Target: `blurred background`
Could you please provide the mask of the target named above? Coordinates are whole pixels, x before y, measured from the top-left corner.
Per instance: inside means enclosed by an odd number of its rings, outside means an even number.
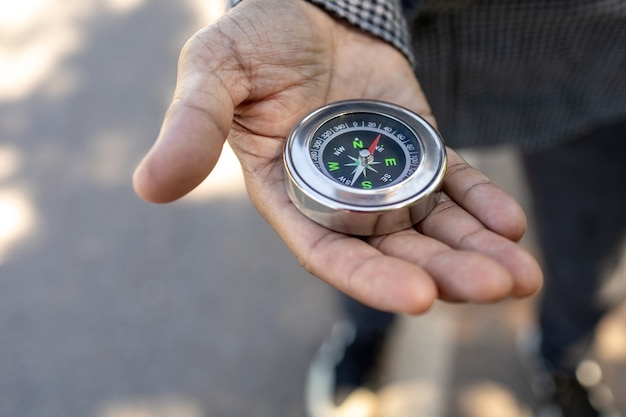
[[[193,33],[223,13],[222,0],[0,0],[0,417],[124,417],[303,416],[303,385],[308,363],[338,316],[334,291],[304,271],[248,201],[234,155],[226,148],[215,173],[191,195],[169,205],[151,205],[136,198],[131,187],[132,170],[156,137],[174,87],[177,59],[182,45]],[[533,400],[515,351],[517,333],[533,324],[533,299],[480,307],[440,304],[424,317],[403,318],[394,331],[384,368],[379,416],[532,417]],[[626,314],[623,307],[602,324],[596,351],[625,410],[626,388]],[[467,157],[525,203],[526,199],[514,154],[505,149]],[[536,253],[531,232],[523,243]]]

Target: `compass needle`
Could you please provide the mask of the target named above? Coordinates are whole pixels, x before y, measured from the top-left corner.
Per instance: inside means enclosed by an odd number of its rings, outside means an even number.
[[[381,134],[378,134],[378,135],[374,141],[370,146],[368,149],[371,155],[373,155],[375,151],[379,141],[381,137]]]

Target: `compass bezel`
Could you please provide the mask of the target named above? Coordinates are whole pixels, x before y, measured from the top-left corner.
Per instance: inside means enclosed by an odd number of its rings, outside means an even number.
[[[445,149],[439,133],[421,117],[406,109],[389,103],[360,100],[352,100],[335,103],[321,108],[309,114],[296,125],[287,139],[284,162],[291,178],[304,193],[320,203],[336,209],[369,212],[391,210],[408,205],[435,191],[439,186],[445,170]],[[414,136],[421,149],[419,163],[415,171],[408,177],[392,185],[371,189],[361,189],[345,185],[330,178],[317,167],[309,154],[312,141],[316,138],[321,126],[332,119],[355,113],[372,114],[393,120],[405,126]]]

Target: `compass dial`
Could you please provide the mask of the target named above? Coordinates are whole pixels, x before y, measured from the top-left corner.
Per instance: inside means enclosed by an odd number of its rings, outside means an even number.
[[[284,156],[287,193],[296,207],[309,218],[328,228],[348,234],[367,235],[388,233],[410,227],[425,217],[435,205],[435,193],[443,180],[446,164],[445,148],[439,134],[424,119],[406,109],[389,103],[365,100],[350,100],[331,104],[309,114],[296,125],[287,139]]]
[[[374,189],[394,185],[413,174],[419,167],[421,147],[416,135],[402,122],[383,115],[360,112],[335,117],[322,125],[318,131],[317,138],[311,142],[309,151],[312,159],[317,168],[332,179],[346,186],[363,189]]]

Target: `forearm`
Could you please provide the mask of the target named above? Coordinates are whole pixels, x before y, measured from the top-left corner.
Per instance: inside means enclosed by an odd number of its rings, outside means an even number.
[[[333,15],[342,19],[382,40],[386,41],[402,52],[413,65],[414,61],[407,22],[404,16],[404,11],[400,0],[362,0],[358,1],[342,0],[305,0],[324,9]],[[229,6],[233,6],[243,0],[229,0]]]

